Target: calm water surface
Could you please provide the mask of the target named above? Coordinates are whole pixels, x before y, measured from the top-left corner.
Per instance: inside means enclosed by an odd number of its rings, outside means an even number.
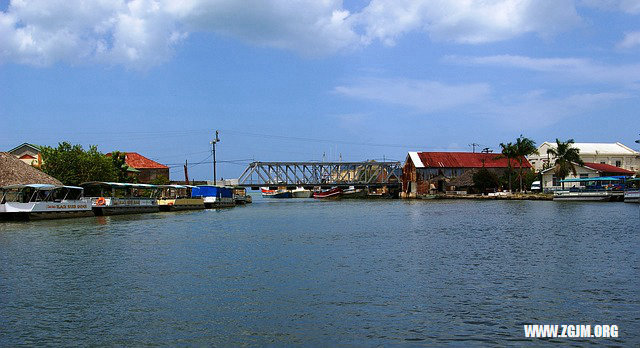
[[[612,344],[640,346],[640,207],[632,203],[571,203],[520,201],[367,201],[257,200],[254,204],[233,209],[0,224],[0,346],[40,344],[57,345],[345,345],[366,346],[381,345],[484,346],[565,344],[588,345]],[[523,323],[568,324],[618,324],[621,337],[615,340],[590,339],[525,340],[523,336]]]

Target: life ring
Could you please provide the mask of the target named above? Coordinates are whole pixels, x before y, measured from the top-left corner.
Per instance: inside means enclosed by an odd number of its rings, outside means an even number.
[[[103,197],[99,197],[96,201],[96,203],[94,203],[98,206],[101,206],[106,204],[106,199]]]

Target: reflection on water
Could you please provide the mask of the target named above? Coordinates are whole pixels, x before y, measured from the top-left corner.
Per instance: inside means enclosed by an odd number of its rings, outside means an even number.
[[[619,324],[621,337],[616,340],[592,340],[587,343],[640,345],[640,233],[638,205],[619,203],[604,204],[512,201],[477,202],[459,201],[362,201],[256,200],[252,205],[233,209],[135,215],[0,224],[0,344],[101,345],[237,345],[241,344],[384,345],[408,343],[434,345],[507,345],[524,343],[522,323]],[[537,345],[586,342],[559,340],[531,342]]]

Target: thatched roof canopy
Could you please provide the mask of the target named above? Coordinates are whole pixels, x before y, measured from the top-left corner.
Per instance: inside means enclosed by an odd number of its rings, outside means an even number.
[[[63,185],[60,181],[54,178],[18,159],[12,155],[6,152],[0,152],[0,186],[4,186],[22,184],[42,184]]]

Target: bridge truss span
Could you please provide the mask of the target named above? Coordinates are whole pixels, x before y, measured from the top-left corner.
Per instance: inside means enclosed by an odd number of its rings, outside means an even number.
[[[239,177],[238,184],[242,186],[252,187],[263,186],[303,186],[307,187],[316,186],[399,186],[401,182],[401,162],[382,162],[368,161],[366,162],[252,162]]]

